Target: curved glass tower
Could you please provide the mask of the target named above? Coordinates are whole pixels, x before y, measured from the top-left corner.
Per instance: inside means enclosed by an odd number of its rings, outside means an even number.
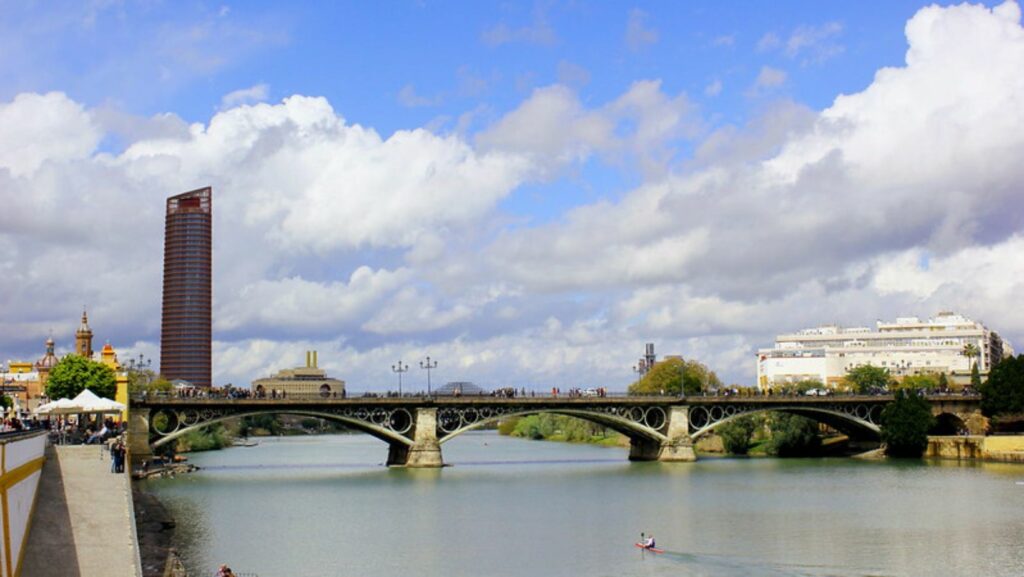
[[[212,188],[206,187],[167,198],[166,209],[160,363],[160,374],[169,380],[182,379],[196,386],[207,387],[211,385],[212,259]]]

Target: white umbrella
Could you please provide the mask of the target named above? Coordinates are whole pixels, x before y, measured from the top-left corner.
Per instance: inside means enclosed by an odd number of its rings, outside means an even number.
[[[88,389],[84,389],[71,401],[81,408],[81,413],[110,413],[123,411],[125,408],[124,404],[108,399],[99,397],[93,393]]]
[[[72,414],[81,412],[81,408],[78,404],[71,400],[66,398],[62,398],[42,405],[35,410],[35,414]]]

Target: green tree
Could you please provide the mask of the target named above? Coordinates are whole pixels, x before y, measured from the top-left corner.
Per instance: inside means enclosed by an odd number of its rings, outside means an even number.
[[[798,457],[813,456],[819,454],[821,445],[821,437],[818,425],[815,421],[800,416],[783,413],[775,413],[771,418],[770,424],[771,432],[771,439],[767,446],[767,453],[779,457]]]
[[[666,394],[678,396],[681,389],[687,395],[696,395],[702,391],[721,387],[722,383],[716,374],[703,364],[696,361],[687,361],[677,357],[672,357],[657,363],[649,370],[639,382],[632,385],[628,389],[631,394]]]
[[[972,364],[971,377],[970,381],[972,388],[976,391],[980,390],[982,383],[979,369],[977,363]]]
[[[1024,353],[1015,357],[1008,357],[992,368],[988,380],[978,388],[982,396],[981,405],[983,414],[989,417],[999,415],[1019,414],[1024,413]]]
[[[758,425],[757,420],[752,416],[742,416],[723,424],[717,428],[716,433],[721,437],[725,450],[731,454],[740,455],[747,455],[753,434]]]
[[[83,389],[88,388],[95,394],[101,397],[113,399],[116,393],[116,383],[114,371],[108,366],[102,363],[90,360],[78,355],[72,354],[64,357],[51,370],[46,387],[46,394],[51,399],[72,398],[78,395]]]
[[[909,375],[905,377],[897,383],[896,388],[913,389],[915,390],[924,389],[930,390],[939,387],[940,380],[933,375],[926,374],[922,375]]]
[[[946,390],[949,388],[949,384],[948,379],[946,373],[940,373],[938,380],[937,387],[941,390]]]
[[[277,415],[273,414],[260,414],[244,417],[240,420],[239,427],[239,435],[245,437],[255,434],[266,434],[274,436],[280,435],[283,430],[283,426]]]
[[[4,394],[5,395],[0,395],[0,404],[4,409],[8,409],[13,406],[13,402],[12,398]]]
[[[214,450],[218,450],[231,445],[233,442],[233,436],[220,422],[208,427],[204,427],[190,431],[177,439],[175,446],[175,450],[180,453],[187,452],[196,452]]]
[[[891,456],[900,457],[920,457],[927,447],[929,430],[935,426],[935,419],[932,415],[930,404],[913,389],[901,389],[896,391],[894,401],[886,406],[881,413],[882,440],[886,445],[886,453]]]
[[[876,389],[883,389],[887,388],[891,380],[888,369],[869,365],[861,365],[848,370],[845,378],[851,385],[855,392],[862,394],[866,394]]]
[[[962,355],[968,358],[969,365],[973,365],[973,359],[979,356],[980,352],[977,346],[972,343],[966,343],[961,352]]]

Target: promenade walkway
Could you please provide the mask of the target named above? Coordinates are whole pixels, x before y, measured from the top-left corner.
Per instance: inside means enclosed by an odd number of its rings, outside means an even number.
[[[47,447],[46,461],[43,467],[32,525],[28,537],[21,573],[22,577],[141,577],[141,567],[134,529],[129,475],[110,473],[110,456],[98,446]]]

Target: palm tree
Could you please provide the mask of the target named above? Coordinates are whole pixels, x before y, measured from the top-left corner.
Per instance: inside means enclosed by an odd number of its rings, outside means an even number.
[[[980,352],[977,346],[972,343],[969,343],[963,346],[962,355],[968,357],[969,363],[969,367],[973,366],[972,365],[972,358],[979,356]]]

